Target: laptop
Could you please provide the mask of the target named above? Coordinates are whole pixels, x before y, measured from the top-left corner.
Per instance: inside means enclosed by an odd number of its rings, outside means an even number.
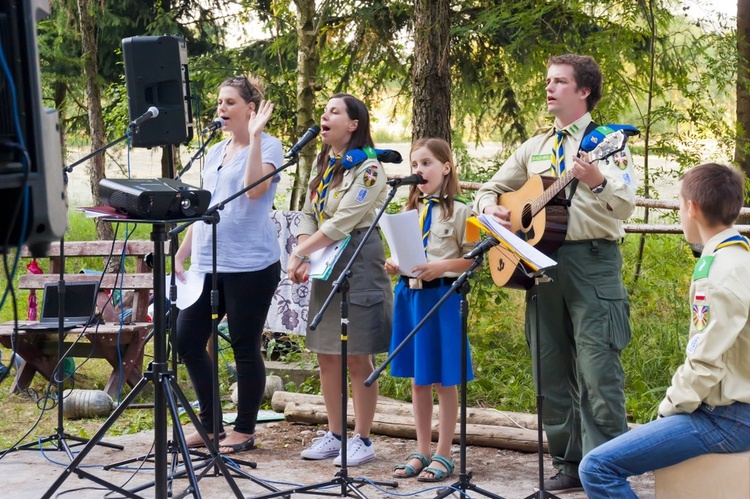
[[[96,301],[99,285],[98,281],[86,281],[86,282],[65,283],[65,295],[63,329],[70,329],[86,325],[94,317],[96,309]],[[59,305],[57,283],[46,283],[43,292],[43,300],[41,316],[38,322],[19,325],[19,329],[29,331],[42,331],[57,330],[59,326]]]

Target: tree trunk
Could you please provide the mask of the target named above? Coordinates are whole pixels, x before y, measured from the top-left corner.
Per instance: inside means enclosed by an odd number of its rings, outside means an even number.
[[[446,0],[415,0],[414,7],[415,45],[412,72],[413,101],[412,140],[426,137],[442,138],[451,143],[450,107],[450,2]]]
[[[736,91],[737,95],[736,106],[737,128],[737,136],[734,160],[750,179],[750,0],[737,0],[737,37],[738,67]]]
[[[101,148],[106,144],[105,129],[101,99],[101,91],[97,81],[98,75],[98,52],[95,34],[95,20],[91,13],[99,6],[97,2],[90,3],[89,0],[77,0],[80,21],[84,66],[84,72],[92,152]],[[105,177],[105,154],[97,154],[91,161],[89,168],[89,175],[93,200],[95,204],[99,204],[99,181]],[[114,235],[111,225],[97,217],[95,221],[98,238],[104,240],[113,239]]]
[[[295,0],[297,12],[298,64],[297,77],[297,135],[301,136],[314,122],[315,91],[317,70],[319,62],[318,47],[317,48],[319,30],[315,20],[315,0]],[[289,205],[291,210],[299,210],[303,207],[311,170],[315,156],[315,147],[307,147],[300,153],[294,185]]]

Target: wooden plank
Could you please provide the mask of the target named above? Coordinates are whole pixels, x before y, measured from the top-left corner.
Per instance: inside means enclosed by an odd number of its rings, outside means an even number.
[[[64,253],[66,257],[108,256],[111,252],[114,255],[121,255],[124,241],[115,241],[113,250],[112,241],[100,241],[65,241],[64,246]],[[131,240],[126,242],[126,255],[139,256],[143,256],[149,253],[153,252],[153,242],[145,240]],[[60,242],[51,243],[48,255],[50,257],[59,257],[60,253]],[[22,257],[27,258],[31,257],[29,250],[24,246],[22,250]],[[165,243],[165,250],[168,250],[168,243]]]
[[[149,289],[153,288],[153,275],[149,273],[132,274],[128,273],[124,274],[104,274],[104,276],[88,274],[64,274],[65,283],[86,282],[97,281],[101,278],[100,288],[107,289]],[[24,274],[19,277],[19,289],[42,289],[46,283],[57,283],[59,280],[59,275],[51,274]]]

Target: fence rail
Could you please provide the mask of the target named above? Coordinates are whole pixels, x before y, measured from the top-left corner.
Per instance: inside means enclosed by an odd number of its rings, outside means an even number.
[[[627,223],[623,226],[626,233],[650,233],[681,234],[683,229],[680,224],[656,224],[634,223]],[[679,210],[679,202],[675,200],[660,200],[656,199],[636,198],[636,206],[644,208],[649,208],[675,210]],[[462,190],[477,190],[484,184],[476,182],[469,182],[461,181],[460,183]],[[735,225],[735,228],[742,234],[750,235],[750,225]],[[750,216],[750,207],[743,207],[740,212],[740,216]]]

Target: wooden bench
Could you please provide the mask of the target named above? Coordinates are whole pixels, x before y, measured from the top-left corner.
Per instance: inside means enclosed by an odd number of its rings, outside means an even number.
[[[123,253],[124,243],[126,260],[135,259],[135,273],[107,273],[103,275],[75,273],[64,273],[65,283],[97,280],[101,278],[99,308],[104,305],[102,290],[120,289],[133,291],[132,310],[132,322],[119,326],[119,320],[111,320],[117,313],[111,312],[105,316],[105,324],[67,330],[63,348],[67,357],[98,358],[106,359],[113,368],[104,390],[116,399],[120,386],[124,383],[133,386],[142,378],[143,348],[152,325],[147,319],[149,298],[153,285],[153,276],[145,261],[145,256],[153,251],[153,243],[149,241],[119,241],[113,246],[111,241],[91,241],[87,242],[66,242],[64,248],[66,272],[81,270],[80,257],[106,257],[112,253],[112,261],[119,262]],[[14,348],[23,359],[10,391],[27,389],[37,371],[50,381],[58,361],[58,331],[14,331],[13,322],[0,324],[0,343],[7,348]],[[19,289],[40,290],[48,283],[58,283],[61,261],[59,243],[53,243],[49,252],[49,274],[24,274],[19,277]],[[31,258],[25,247],[22,252],[22,257]],[[80,341],[79,336],[87,341]]]
[[[655,499],[695,499],[702,498],[743,499],[750,498],[750,452],[723,454],[706,454],[683,462],[673,466],[655,471]]]

